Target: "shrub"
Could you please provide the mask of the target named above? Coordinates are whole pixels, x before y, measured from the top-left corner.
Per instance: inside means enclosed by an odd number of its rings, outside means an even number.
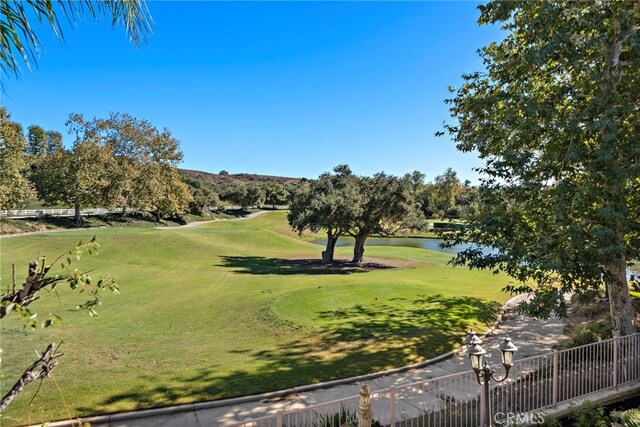
[[[633,409],[623,412],[620,417],[623,427],[640,427],[640,409]]]
[[[559,420],[547,415],[545,415],[542,421],[538,422],[537,426],[544,427],[562,427],[562,423]]]
[[[331,414],[325,414],[320,416],[316,425],[319,427],[358,427],[358,416],[357,411],[351,409],[343,405],[342,404],[339,412]],[[371,427],[381,427],[381,424],[375,419],[371,421]]]
[[[588,344],[597,342],[603,340],[612,338],[612,326],[610,317],[606,317],[608,318],[597,321],[593,321],[587,324],[579,326],[571,337],[560,342],[556,347],[557,349],[562,350]]]
[[[593,406],[589,400],[585,400],[582,405],[576,408],[576,407],[572,405],[572,414],[571,418],[575,421],[575,427],[605,427],[609,426],[611,421],[605,413],[604,407],[600,406]]]

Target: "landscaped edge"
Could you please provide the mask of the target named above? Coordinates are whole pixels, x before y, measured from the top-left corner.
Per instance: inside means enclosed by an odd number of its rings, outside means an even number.
[[[383,371],[346,378],[301,386],[254,395],[250,395],[232,398],[141,410],[79,418],[83,423],[98,424],[108,424],[112,422],[143,418],[153,416],[173,414],[247,403],[287,396],[295,393],[304,392],[378,378],[428,366],[462,353],[466,347],[463,346],[425,361]],[[480,336],[484,338],[490,337],[504,320],[506,312],[519,302],[529,296],[525,294],[510,298],[502,307],[492,326]],[[59,421],[47,424],[50,427],[74,427],[79,419]]]

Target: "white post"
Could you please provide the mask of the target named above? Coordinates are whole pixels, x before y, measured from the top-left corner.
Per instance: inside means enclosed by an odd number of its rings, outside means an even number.
[[[372,416],[370,396],[370,391],[367,385],[362,385],[360,392],[360,396],[358,412],[358,427],[371,427]]]

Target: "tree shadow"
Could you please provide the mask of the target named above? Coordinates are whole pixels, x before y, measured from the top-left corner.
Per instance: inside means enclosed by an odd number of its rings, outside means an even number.
[[[168,378],[149,377],[143,386],[139,385],[103,400],[101,408],[81,408],[90,412],[102,411],[128,404],[138,409],[170,405],[178,403],[211,400],[278,390],[324,381],[339,379],[401,366],[434,357],[448,351],[460,342],[466,330],[479,321],[488,325],[494,320],[500,306],[497,302],[467,297],[425,296],[406,302],[406,310],[392,304],[359,304],[349,308],[322,312],[318,316],[329,323],[321,330],[313,330],[312,339],[306,338],[290,341],[268,349],[256,349],[247,354],[231,350],[230,352],[253,361],[253,368],[226,373],[211,367],[206,367],[195,373],[181,374]]]
[[[256,256],[220,256],[223,267],[233,268],[235,273],[258,275],[296,275],[301,274],[310,275],[343,274],[360,273],[374,270],[396,268],[392,266],[375,262],[370,262],[357,264],[349,262],[340,261],[336,261],[330,264],[323,264],[319,259],[295,259],[271,258]]]
[[[242,218],[252,213],[252,211],[250,210],[239,208],[235,208],[237,209],[221,209],[215,210],[213,211],[217,214],[223,214],[229,217],[234,218]]]

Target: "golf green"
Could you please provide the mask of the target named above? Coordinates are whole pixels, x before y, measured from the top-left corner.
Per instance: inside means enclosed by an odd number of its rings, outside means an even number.
[[[111,274],[119,281],[121,295],[105,295],[97,319],[73,310],[83,296],[63,289],[58,297],[46,293],[30,307],[44,318],[50,313],[60,314],[65,321],[55,327],[33,331],[24,328],[15,315],[2,319],[2,390],[7,390],[48,342],[62,342],[64,356],[50,378],[45,380],[31,403],[39,384],[31,384],[2,415],[3,426],[225,398],[368,373],[419,361],[446,352],[460,341],[468,327],[482,328],[493,321],[498,308],[509,296],[500,293],[508,278],[448,265],[449,255],[417,248],[373,246],[366,248],[364,266],[323,267],[318,262],[322,248],[290,232],[284,212],[271,212],[252,219],[214,222],[191,228],[170,229],[114,228],[33,235],[0,240],[3,288],[11,283],[11,262],[16,262],[19,280],[24,279],[28,261],[45,254],[51,258],[96,235],[101,246],[99,255],[83,258],[79,268],[93,271],[92,275]],[[337,248],[338,259],[349,260],[349,248]]]

